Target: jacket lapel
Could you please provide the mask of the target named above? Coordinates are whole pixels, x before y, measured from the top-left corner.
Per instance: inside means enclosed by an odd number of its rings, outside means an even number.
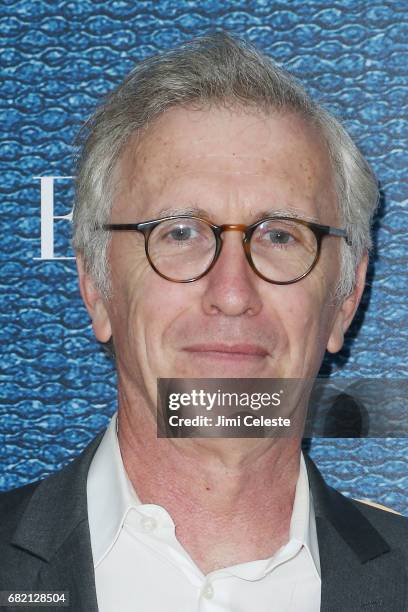
[[[86,483],[90,463],[103,435],[102,431],[81,455],[64,469],[41,482],[36,488],[26,508],[12,539],[12,544],[28,553],[24,560],[31,569],[36,563],[38,567],[37,577],[32,586],[32,590],[68,591],[72,608],[79,612],[98,612],[87,509]],[[24,572],[23,565],[20,571]]]
[[[34,590],[45,591],[65,591],[69,593],[70,604],[75,612],[97,612],[98,608],[96,594],[94,574],[88,523],[84,521],[75,528],[56,553],[49,563],[45,564],[39,574]]]
[[[406,578],[402,554],[397,550],[391,550],[388,544],[368,520],[352,502],[327,485],[311,460],[307,458],[306,461],[315,510],[322,578],[321,612],[354,612],[367,610],[371,612],[380,611],[404,612],[405,590]]]

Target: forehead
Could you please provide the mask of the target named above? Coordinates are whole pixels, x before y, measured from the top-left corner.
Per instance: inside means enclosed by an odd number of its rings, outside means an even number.
[[[225,213],[235,214],[237,209],[249,218],[261,210],[277,209],[298,211],[305,216],[327,222],[332,221],[336,216],[332,169],[326,145],[318,131],[297,115],[276,113],[265,115],[259,112],[235,109],[214,108],[207,110],[176,108],[163,114],[140,136],[132,139],[121,156],[117,170],[116,195],[113,213],[117,217],[153,218],[169,211],[195,208],[206,209],[215,221]]]

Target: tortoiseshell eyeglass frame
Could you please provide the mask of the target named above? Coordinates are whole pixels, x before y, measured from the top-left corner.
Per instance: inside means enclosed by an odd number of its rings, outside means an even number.
[[[188,214],[182,214],[163,217],[138,223],[109,223],[96,228],[107,231],[130,231],[143,233],[145,243],[145,250],[146,256],[153,270],[163,278],[172,282],[183,283],[193,282],[205,276],[215,265],[221,252],[223,242],[222,235],[224,231],[240,231],[243,235],[243,246],[246,258],[253,271],[261,278],[267,282],[279,285],[286,285],[295,283],[306,277],[316,265],[320,256],[322,239],[326,236],[332,236],[344,238],[350,247],[350,242],[346,230],[320,224],[295,217],[277,215],[263,218],[250,225],[238,224],[227,224],[217,225],[204,218]],[[215,247],[214,256],[205,271],[195,277],[183,280],[175,279],[167,276],[158,270],[152,261],[149,254],[149,239],[152,232],[158,225],[165,221],[179,219],[194,219],[202,222],[212,229],[215,239]],[[250,243],[253,234],[258,226],[268,221],[278,221],[288,221],[303,225],[312,231],[316,240],[316,252],[313,261],[307,270],[296,278],[286,281],[277,281],[264,276],[256,267],[252,259]]]

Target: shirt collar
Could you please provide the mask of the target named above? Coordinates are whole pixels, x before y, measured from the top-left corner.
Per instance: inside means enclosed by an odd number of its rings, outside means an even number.
[[[87,489],[88,515],[92,550],[95,567],[100,563],[112,547],[116,540],[122,527],[123,522],[129,509],[141,504],[131,484],[124,468],[117,437],[117,411],[112,417],[108,427],[91,463],[88,474]]]
[[[289,533],[289,541],[293,539],[304,545],[313,562],[313,563],[320,578],[320,562],[318,546],[315,515],[311,490],[310,489],[306,465],[302,452],[300,458],[300,468],[293,507]]]
[[[91,463],[88,475],[87,486],[88,515],[92,550],[95,568],[108,553],[118,537],[127,513],[132,508],[142,505],[125,471],[117,437],[117,412],[112,417],[108,427]],[[304,545],[320,577],[320,565],[316,529],[315,516],[304,458],[301,454],[299,475],[295,495],[289,533],[289,542],[297,542]]]

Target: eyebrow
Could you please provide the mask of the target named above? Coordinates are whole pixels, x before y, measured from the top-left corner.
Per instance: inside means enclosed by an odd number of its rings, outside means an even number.
[[[209,216],[208,212],[204,209],[197,207],[194,206],[190,207],[174,207],[162,209],[158,212],[159,217],[157,218],[169,216],[184,215],[184,214],[189,215],[193,215],[208,218]]]
[[[254,215],[254,222],[265,218],[272,217],[280,216],[289,217],[289,218],[306,220],[314,222],[318,222],[317,217],[313,216],[307,215],[303,212],[293,207],[290,207],[282,209],[270,209],[259,212]]]
[[[314,216],[306,215],[300,210],[293,207],[287,207],[289,208],[273,209],[269,209],[258,212],[251,215],[252,220],[251,223],[256,222],[262,219],[270,217],[283,216],[295,219],[301,219],[313,222],[319,222],[318,218]],[[158,213],[158,218],[169,216],[184,215],[184,214],[198,216],[210,220],[211,216],[208,211],[202,208],[194,206],[189,207],[173,207],[161,209]]]

